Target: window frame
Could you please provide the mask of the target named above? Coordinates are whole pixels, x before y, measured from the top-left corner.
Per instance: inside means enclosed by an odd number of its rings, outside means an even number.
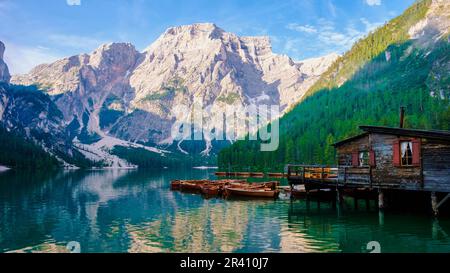
[[[365,150],[363,150],[358,152],[358,167],[369,167],[370,165],[370,155],[369,151]]]
[[[414,167],[413,161],[414,153],[414,149],[413,140],[411,139],[401,139],[403,140],[399,140],[399,147],[400,165],[402,167]],[[409,158],[407,152],[406,154],[406,164],[403,163],[403,159],[404,159],[403,155],[402,146],[403,143],[408,143],[408,147],[409,145],[411,148],[411,155]],[[410,162],[409,164],[407,163]]]

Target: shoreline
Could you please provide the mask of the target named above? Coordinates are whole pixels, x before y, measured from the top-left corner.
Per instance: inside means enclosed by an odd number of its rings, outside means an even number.
[[[11,170],[11,169],[5,166],[1,165],[0,166],[0,173],[3,172],[5,172]]]
[[[193,169],[202,170],[208,170],[212,169],[217,170],[220,168],[213,166],[196,166],[198,167],[193,167]]]

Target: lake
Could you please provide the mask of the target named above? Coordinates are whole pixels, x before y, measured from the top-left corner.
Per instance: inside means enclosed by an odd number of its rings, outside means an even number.
[[[450,220],[444,217],[438,221],[425,214],[379,213],[374,202],[370,202],[368,208],[363,200],[356,210],[351,199],[346,201],[343,207],[334,207],[329,203],[307,202],[303,200],[291,201],[287,198],[279,200],[239,200],[205,199],[201,196],[169,191],[170,181],[174,179],[195,179],[214,178],[213,171],[188,169],[155,171],[135,170],[68,171],[48,173],[20,171],[0,173],[0,252],[65,252],[68,242],[78,241],[82,252],[235,252],[239,253],[256,252],[342,252],[356,253],[367,252],[367,244],[372,241],[379,242],[382,252],[450,252]]]

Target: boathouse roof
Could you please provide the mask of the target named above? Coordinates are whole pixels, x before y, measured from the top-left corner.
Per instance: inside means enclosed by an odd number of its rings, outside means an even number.
[[[428,130],[410,129],[389,127],[375,126],[360,126],[359,128],[365,132],[361,134],[344,140],[336,143],[332,146],[338,147],[349,142],[353,141],[366,136],[371,133],[385,134],[401,136],[416,137],[442,140],[450,142],[450,131]]]
[[[341,141],[334,144],[333,145],[334,147],[338,147],[349,142],[351,142],[355,140],[359,139],[368,135],[370,133],[365,132],[365,133],[360,134],[346,139]]]

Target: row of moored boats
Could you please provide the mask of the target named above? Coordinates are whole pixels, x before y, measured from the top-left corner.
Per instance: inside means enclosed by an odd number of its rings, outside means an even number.
[[[171,182],[171,189],[176,190],[192,192],[201,193],[209,197],[233,197],[231,196],[240,197],[263,198],[278,198],[280,192],[278,188],[280,184],[278,182],[250,183],[245,180],[219,180],[215,181],[207,180],[176,180]]]

